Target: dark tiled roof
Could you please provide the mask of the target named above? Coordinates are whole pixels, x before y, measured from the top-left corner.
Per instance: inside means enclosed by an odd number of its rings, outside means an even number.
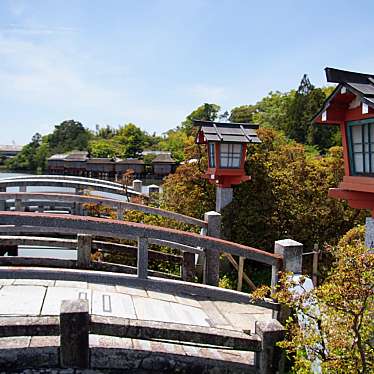
[[[106,164],[115,162],[112,160],[114,159],[108,158],[89,158],[88,160],[87,158],[87,163],[94,163],[101,164],[106,163]]]
[[[15,145],[0,145],[0,152],[20,152],[22,150],[23,146]]]
[[[160,163],[175,164],[176,162],[171,156],[170,154],[161,154],[157,156],[152,160],[152,164],[156,163]]]
[[[321,110],[314,116],[313,121],[327,109],[330,103],[334,98],[340,91],[343,86],[349,91],[354,94],[358,96],[361,101],[365,103],[370,107],[374,108],[374,75],[370,74],[361,73],[342,70],[327,67],[325,68],[326,78],[328,82],[333,83],[339,83],[331,95],[327,98]]]
[[[117,159],[117,161],[116,162],[120,164],[129,164],[127,165],[136,164],[144,164],[144,161],[143,160],[135,159]]]
[[[195,125],[199,125],[199,132],[202,131],[207,141],[219,142],[240,143],[259,143],[261,142],[257,135],[256,131],[260,126],[256,124],[246,123],[239,123],[227,122],[229,123],[194,120]]]
[[[88,156],[88,152],[86,151],[73,151],[68,153],[64,160],[67,161],[86,161]]]

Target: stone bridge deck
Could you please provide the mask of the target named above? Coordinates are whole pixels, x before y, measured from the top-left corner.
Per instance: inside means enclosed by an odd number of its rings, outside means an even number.
[[[229,301],[230,295],[226,299],[212,294],[202,292],[195,292],[193,287],[183,286],[183,282],[176,283],[175,291],[165,290],[161,283],[158,289],[157,282],[148,281],[149,285],[126,284],[126,275],[123,282],[102,283],[87,281],[45,279],[50,277],[39,277],[37,271],[27,279],[25,270],[19,269],[22,273],[21,277],[17,277],[17,271],[13,272],[13,278],[0,278],[0,317],[11,316],[59,316],[61,300],[88,299],[90,315],[126,318],[133,320],[164,322],[187,325],[196,330],[200,327],[217,328],[240,332],[255,331],[255,322],[271,320],[273,310],[250,304],[249,297],[243,294],[236,301]],[[197,366],[201,360],[210,360],[212,367],[222,367],[223,371],[213,372],[252,372],[254,356],[254,352],[238,351],[210,346],[188,345],[169,342],[90,335],[90,346],[114,349],[128,349],[130,353],[142,352],[144,357],[148,355],[167,355],[168,359],[174,355],[181,360],[178,367],[184,359],[192,359]],[[54,347],[58,350],[58,337],[12,337],[0,338],[0,367],[8,365],[9,357],[4,356],[8,349],[28,348],[39,346]],[[91,354],[92,367],[100,369],[111,368],[123,368],[128,357],[121,355],[107,356],[93,350]],[[53,364],[53,349],[48,355],[48,362]],[[239,292],[229,291],[235,296]],[[208,286],[195,286],[201,289]],[[56,352],[56,364],[59,356]],[[247,302],[239,302],[247,298]],[[210,372],[208,369],[200,372]],[[202,366],[207,367],[205,362]]]

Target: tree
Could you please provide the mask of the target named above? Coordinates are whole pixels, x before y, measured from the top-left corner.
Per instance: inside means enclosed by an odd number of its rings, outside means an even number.
[[[372,373],[374,369],[374,322],[373,318],[374,302],[374,256],[364,244],[364,227],[353,229],[344,236],[336,247],[327,247],[326,251],[334,258],[334,263],[325,281],[315,289],[307,290],[304,285],[305,279],[295,283],[289,274],[283,274],[275,292],[266,286],[256,292],[255,297],[262,297],[271,291],[273,298],[289,307],[294,313],[287,323],[288,339],[280,344],[289,354],[293,361],[294,372],[301,373],[315,372],[312,365],[320,365],[323,373]],[[295,287],[302,288],[303,292],[293,292]]]
[[[131,123],[129,123],[119,129],[115,139],[123,148],[122,157],[127,158],[136,158],[140,156],[145,147],[146,141],[147,140],[146,133],[142,131],[139,127]]]
[[[234,187],[234,201],[223,210],[223,219],[225,235],[233,241],[272,251],[274,241],[287,237],[304,243],[307,249],[312,249],[314,244],[334,243],[346,232],[356,224],[363,222],[366,212],[349,208],[346,202],[339,201],[328,197],[329,188],[338,186],[344,174],[344,165],[341,147],[332,148],[325,157],[312,157],[306,153],[304,146],[287,140],[285,136],[271,129],[262,128],[257,132],[263,143],[250,146],[246,168],[247,174],[252,176],[252,180]]]
[[[123,152],[122,147],[112,139],[94,139],[96,140],[91,140],[89,143],[88,149],[91,156],[92,157],[106,158],[108,157],[110,158],[121,155]]]
[[[229,120],[232,122],[245,123],[249,123],[253,121],[253,116],[257,109],[257,105],[241,105],[243,106],[236,107],[232,109],[230,115]]]
[[[164,179],[161,206],[166,209],[202,219],[205,212],[215,209],[215,187],[209,183],[204,177],[204,166],[200,167],[200,163],[206,166],[207,162],[206,155],[204,153],[201,162],[186,163],[179,166],[174,174],[171,174]]]
[[[211,104],[205,103],[199,107],[186,117],[186,118],[182,123],[180,129],[185,132],[189,136],[194,135],[194,128],[193,119],[212,121],[216,120],[221,106],[215,104]]]
[[[91,136],[90,132],[86,129],[83,126],[80,122],[72,120],[62,122],[60,125],[56,125],[53,133],[48,136],[48,141],[50,149],[52,153],[64,153],[73,150],[86,150],[88,147],[88,142]]]
[[[326,94],[328,90],[314,87],[310,82],[306,74],[304,74],[298,89],[288,109],[288,115],[289,119],[287,124],[286,131],[287,136],[303,144],[315,145],[319,150],[324,152],[329,148],[338,144],[339,140],[336,136],[338,130],[336,127],[315,125],[312,124],[312,118],[322,106],[326,98]]]
[[[185,158],[185,150],[186,146],[193,144],[194,139],[192,136],[188,136],[185,132],[179,129],[169,130],[166,134],[165,138],[160,141],[159,145],[160,149],[166,151],[170,151],[174,159],[179,162],[183,161]]]
[[[255,105],[255,111],[253,111],[253,122],[258,124],[262,127],[268,127],[285,132],[288,125],[289,118],[288,114],[290,105],[293,101],[295,95],[295,91],[283,93],[277,91],[275,92],[271,92],[265,97]]]
[[[28,170],[37,171],[38,169],[41,171],[45,168],[46,160],[48,156],[48,146],[44,138],[38,133],[33,135],[31,142],[26,145],[22,148],[21,152],[14,157],[6,161],[6,165],[8,169],[15,170]]]

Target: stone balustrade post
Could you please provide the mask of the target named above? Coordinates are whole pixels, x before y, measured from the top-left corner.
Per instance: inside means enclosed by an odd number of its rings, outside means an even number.
[[[275,242],[274,253],[279,254],[283,256],[283,264],[282,269],[276,266],[272,266],[272,278],[271,283],[273,287],[277,284],[278,280],[278,275],[279,271],[291,272],[295,274],[302,274],[302,266],[303,244],[298,242],[291,239],[285,239],[283,240],[279,240]],[[288,307],[282,305],[279,311],[273,311],[273,318],[275,318],[282,323],[285,323],[286,319],[287,319],[291,312]]]
[[[262,345],[262,349],[260,352],[256,352],[255,357],[255,364],[259,374],[264,374],[283,373],[283,365],[284,361],[282,352],[280,348],[276,346],[276,343],[282,341],[285,336],[285,329],[280,322],[274,319],[266,321],[256,321],[255,328],[255,332],[261,339]]]
[[[89,368],[89,323],[90,319],[89,312],[89,305],[88,300],[63,300],[61,304],[60,317],[60,358],[61,366],[65,368],[78,368],[82,369]]]
[[[18,198],[16,198],[15,201],[15,211],[24,211],[22,204],[22,199]]]
[[[205,249],[205,265],[204,269],[203,280],[204,284],[206,284],[214,286],[218,286],[219,280],[219,251],[215,249]],[[204,219],[207,223],[207,236],[219,238],[221,235],[221,214],[214,211],[211,211],[204,214]]]
[[[302,262],[303,248],[303,244],[298,242],[291,239],[285,239],[283,240],[279,240],[275,242],[274,251],[275,254],[279,254],[283,256],[283,271],[290,272],[297,274],[302,274]],[[277,278],[276,268],[273,266],[272,273],[272,284],[276,284],[278,279]]]
[[[142,193],[142,189],[143,183],[141,180],[137,179],[133,181],[133,188],[135,192],[137,192]]]
[[[83,234],[78,234],[77,237],[77,267],[81,269],[86,269],[90,268],[91,259],[92,237],[91,235]]]
[[[0,200],[0,211],[5,211],[6,209],[6,200]],[[6,192],[6,187],[0,187],[0,192]]]
[[[147,238],[142,237],[138,237],[138,241],[137,262],[137,275],[139,278],[146,279],[148,276],[148,242]]]
[[[155,194],[158,194],[159,192],[159,186],[153,184],[153,185],[148,186],[148,194],[150,197]]]
[[[25,185],[23,185],[19,187],[19,192],[27,192],[27,186]]]
[[[118,206],[117,209],[117,219],[119,220],[123,220],[124,218],[124,210],[123,206]]]
[[[186,252],[187,251],[183,252],[183,259],[181,275],[182,275],[182,280],[190,282],[194,281],[195,276],[196,274],[195,255],[194,253]]]

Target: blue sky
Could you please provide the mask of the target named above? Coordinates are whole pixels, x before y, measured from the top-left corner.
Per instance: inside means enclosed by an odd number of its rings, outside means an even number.
[[[315,85],[325,85],[324,67],[328,66],[374,73],[374,51],[372,47],[374,2],[363,0],[356,4],[351,1],[314,1],[186,0],[99,0],[0,0],[0,144],[25,144],[36,131],[45,134],[53,130],[54,125],[68,119],[80,120],[86,127],[94,128],[95,124],[117,126],[131,121],[149,132],[161,133],[176,126],[195,108],[205,102],[214,102],[228,110],[235,106],[254,103],[273,90],[286,91],[297,87],[303,73],[307,73]]]

